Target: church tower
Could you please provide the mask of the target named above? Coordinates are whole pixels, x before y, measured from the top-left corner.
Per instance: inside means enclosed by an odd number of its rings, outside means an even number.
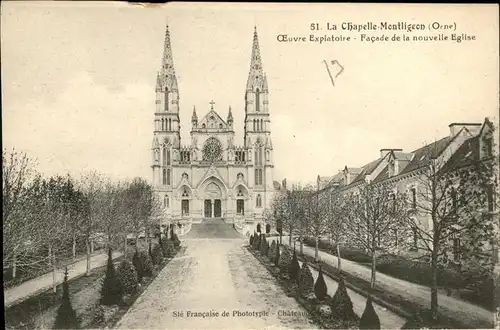
[[[163,56],[160,70],[157,74],[156,83],[156,104],[154,118],[154,133],[152,149],[153,161],[153,185],[156,187],[163,187],[166,189],[172,185],[172,166],[173,160],[180,146],[179,97],[177,79],[175,72],[173,61],[169,29],[167,24],[165,35]]]
[[[250,69],[246,86],[245,105],[244,142],[247,149],[250,155],[253,159],[252,163],[254,168],[251,180],[256,190],[263,192],[265,197],[267,191],[273,191],[273,181],[272,172],[273,166],[272,153],[273,149],[271,140],[270,127],[270,118],[268,102],[268,89],[267,78],[263,68],[260,52],[258,36],[256,26],[254,30]],[[265,198],[264,205],[268,205],[270,201],[270,194]]]

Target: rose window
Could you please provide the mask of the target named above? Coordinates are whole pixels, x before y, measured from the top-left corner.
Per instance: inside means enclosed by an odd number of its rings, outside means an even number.
[[[207,140],[203,148],[203,160],[213,162],[222,160],[222,147],[221,142],[217,139],[212,137]]]

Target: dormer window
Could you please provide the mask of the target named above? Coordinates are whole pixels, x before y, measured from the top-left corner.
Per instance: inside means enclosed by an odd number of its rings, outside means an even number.
[[[206,128],[206,125],[204,124],[202,124],[202,128]]]

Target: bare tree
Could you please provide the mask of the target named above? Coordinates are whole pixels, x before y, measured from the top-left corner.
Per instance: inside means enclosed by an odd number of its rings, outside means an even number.
[[[100,213],[101,201],[100,202],[101,192],[104,190],[105,176],[95,171],[90,172],[84,173],[79,183],[79,191],[81,192],[80,199],[80,206],[83,212],[78,218],[77,226],[85,240],[86,248],[86,276],[90,276],[91,264],[91,256],[93,252],[93,234],[95,234],[98,226],[98,222]]]
[[[359,194],[349,194],[347,197],[348,208],[352,211],[349,214],[349,227],[352,229],[347,232],[349,239],[354,242],[359,246],[369,252],[372,258],[371,265],[371,287],[374,288],[376,279],[376,261],[377,251],[387,249],[393,246],[396,242],[393,233],[397,230],[404,229],[406,223],[404,220],[406,216],[405,197],[385,185],[377,185],[372,183],[368,183],[359,188]]]
[[[498,184],[498,178],[495,174],[499,159],[493,156],[486,159],[477,159],[473,162],[460,165],[456,168],[450,167],[445,159],[438,157],[436,152],[430,148],[423,158],[425,160],[417,175],[418,185],[411,191],[408,202],[410,209],[407,219],[419,243],[418,248],[430,254],[432,274],[431,297],[431,310],[432,318],[436,321],[438,314],[438,273],[440,269],[453,265],[460,266],[463,255],[469,261],[475,261],[490,271],[493,267],[494,254],[484,246],[487,241],[493,249],[497,244],[494,233],[494,226],[497,221],[494,212],[498,207],[494,199],[494,193]],[[432,220],[430,228],[422,225],[421,218]]]
[[[347,227],[347,222],[349,214],[349,207],[342,195],[339,191],[329,190],[323,194],[327,204],[326,211],[326,218],[327,223],[326,230],[330,239],[330,242],[335,242],[338,263],[337,267],[340,273],[341,270],[341,247],[340,249],[341,241],[345,238]]]
[[[319,187],[320,179],[318,175],[316,191],[310,193],[304,196],[305,200],[307,209],[306,213],[308,217],[309,223],[308,229],[310,234],[314,237],[315,241],[315,260],[318,261],[319,257],[319,241],[322,236],[326,234],[327,230],[328,219],[326,215],[328,204],[327,205],[328,199],[324,195],[319,193]]]
[[[36,240],[36,235],[32,235],[37,228],[37,223],[32,220],[36,211],[33,207],[32,195],[33,196],[34,181],[37,177],[35,160],[31,158],[24,152],[19,152],[14,149],[8,151],[4,149],[2,155],[2,179],[3,183],[2,190],[3,247],[3,262],[8,265],[12,265],[12,273],[13,277],[17,277],[17,268],[20,266],[28,266],[32,263],[37,263],[41,260],[34,260],[30,257],[37,248],[42,244],[43,240]]]

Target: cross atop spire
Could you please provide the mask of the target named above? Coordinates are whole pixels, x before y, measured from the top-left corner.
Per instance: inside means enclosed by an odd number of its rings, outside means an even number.
[[[213,100],[210,102],[209,103],[211,106],[211,110],[214,110],[214,106],[215,102]]]

